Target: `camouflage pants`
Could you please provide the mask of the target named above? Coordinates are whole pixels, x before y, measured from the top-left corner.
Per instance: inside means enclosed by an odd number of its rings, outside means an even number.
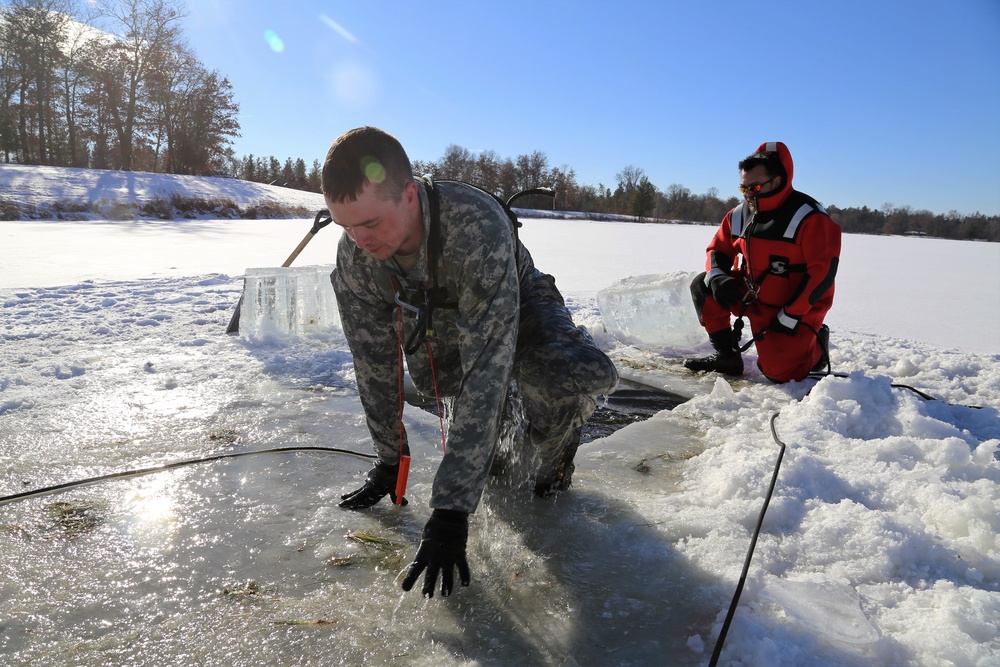
[[[596,346],[588,331],[575,325],[552,276],[536,273],[530,287],[522,289],[515,357],[511,377],[514,387],[505,410],[505,421],[523,418],[528,451],[509,452],[519,459],[533,459],[537,462],[535,478],[547,478],[571,461],[579,441],[581,427],[595,410],[597,397],[613,392],[618,382],[618,374],[613,362]],[[434,359],[434,377],[443,395],[451,395],[461,387],[461,363],[456,354],[450,355],[443,350]],[[430,365],[422,351],[407,358],[409,371],[416,387],[426,395],[435,395]],[[506,422],[501,429],[509,433],[518,428]]]
[[[576,326],[551,276],[543,275],[521,299],[520,321],[513,376],[527,425],[527,435],[538,463],[536,478],[542,480],[550,478],[572,460],[579,442],[581,427],[595,410],[597,397],[613,392],[618,382],[618,373],[613,363],[596,345],[586,329]]]

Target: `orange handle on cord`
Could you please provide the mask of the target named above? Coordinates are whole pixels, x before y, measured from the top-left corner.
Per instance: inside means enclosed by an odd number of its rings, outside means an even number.
[[[395,504],[401,505],[403,501],[406,489],[410,464],[410,456],[405,455],[401,457],[397,478],[395,492]]]

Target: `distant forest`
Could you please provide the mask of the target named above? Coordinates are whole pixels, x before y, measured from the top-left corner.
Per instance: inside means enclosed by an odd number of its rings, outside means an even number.
[[[175,0],[0,0],[0,153],[5,163],[12,163],[223,176],[320,192],[320,162],[234,154],[231,141],[240,135],[239,106],[227,77],[207,69],[187,46],[182,32],[183,4]],[[519,201],[517,206],[630,216],[641,222],[672,220],[716,224],[740,200],[734,196],[723,199],[715,187],[701,196],[676,183],[660,191],[639,167],[628,165],[616,174],[615,184],[580,185],[572,168],[550,166],[544,151],[508,158],[491,151],[476,152],[451,144],[439,161],[414,161],[414,173],[470,182],[505,199],[520,190],[544,184],[555,188],[557,200],[541,197]],[[824,202],[832,217],[849,233],[925,235],[944,238],[1000,241],[1000,216],[941,214],[895,206],[844,208]]]

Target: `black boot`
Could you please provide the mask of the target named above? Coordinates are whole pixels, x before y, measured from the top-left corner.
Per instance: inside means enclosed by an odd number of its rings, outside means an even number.
[[[694,371],[712,371],[733,376],[742,376],[744,371],[744,364],[734,336],[731,329],[726,329],[709,334],[710,341],[716,353],[710,356],[685,359],[684,366],[688,369]]]
[[[538,496],[544,498],[558,493],[567,491],[570,487],[575,466],[573,460],[578,449],[582,433],[582,427],[577,427],[569,437],[569,441],[553,468],[539,472],[535,482],[534,493]]]
[[[821,356],[816,365],[812,368],[811,372],[824,372],[830,370],[829,349],[829,341],[830,331],[828,325],[822,324],[817,332],[817,340],[821,350]]]

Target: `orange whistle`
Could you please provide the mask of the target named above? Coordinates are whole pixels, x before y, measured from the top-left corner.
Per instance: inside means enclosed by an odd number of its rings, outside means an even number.
[[[396,499],[395,502],[397,505],[401,505],[403,501],[406,489],[410,464],[410,456],[404,456],[401,457],[397,478],[395,492]]]

